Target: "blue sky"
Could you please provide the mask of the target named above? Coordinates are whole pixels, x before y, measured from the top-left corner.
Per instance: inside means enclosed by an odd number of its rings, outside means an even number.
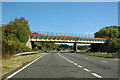
[[[5,24],[9,22],[10,21],[15,19],[15,17],[19,18],[21,17],[25,17],[26,20],[28,20],[30,27],[31,31],[40,31],[53,32],[72,33],[78,34],[87,33],[91,33],[96,32],[102,28],[108,26],[114,25],[118,25],[118,3],[116,2],[44,2],[46,3],[42,2],[3,2],[2,5],[2,23]]]

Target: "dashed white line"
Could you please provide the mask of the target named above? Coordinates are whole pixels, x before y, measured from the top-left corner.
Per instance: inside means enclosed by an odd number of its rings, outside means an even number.
[[[101,78],[103,77],[95,73],[92,73],[92,75],[98,77],[96,78]]]
[[[85,68],[84,69],[85,71],[89,72],[91,71]]]
[[[67,60],[71,63],[74,63],[72,64],[79,66],[77,67],[82,68],[82,66],[77,64],[78,63],[75,63],[72,61],[62,56],[58,53],[58,55]],[[98,78],[102,78],[103,77],[95,73],[91,73],[92,75]],[[92,72],[88,69],[84,68],[82,69],[87,72]],[[104,62],[106,61],[101,61]],[[88,59],[87,57],[86,59]]]
[[[82,66],[78,65],[78,67],[82,68]]]
[[[71,63],[74,63],[72,60]]]
[[[70,62],[71,62],[71,60],[67,60]]]
[[[66,60],[69,60],[67,57]]]
[[[32,64],[39,59],[46,55],[45,53],[43,56],[41,56],[28,64],[20,69],[14,73],[10,75],[5,79],[3,80],[7,80],[11,78],[17,74],[21,71],[23,70]]]
[[[77,63],[74,63],[74,65],[77,65]]]

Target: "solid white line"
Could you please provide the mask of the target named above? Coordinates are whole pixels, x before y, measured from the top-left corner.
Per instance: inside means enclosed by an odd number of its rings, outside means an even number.
[[[100,62],[109,63],[106,61],[102,61]]]
[[[29,66],[39,59],[46,55],[45,53],[43,56],[41,56],[33,61],[29,63],[28,64],[17,71],[10,75],[5,79],[3,80],[7,80],[11,78],[15,75]]]
[[[102,78],[103,77],[95,73],[92,73],[92,75],[98,77],[98,78]]]
[[[85,68],[84,69],[85,71],[89,72],[91,71]]]
[[[118,59],[110,59],[113,60],[120,60]]]

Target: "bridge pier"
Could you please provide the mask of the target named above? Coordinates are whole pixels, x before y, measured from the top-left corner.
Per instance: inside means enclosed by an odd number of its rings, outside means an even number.
[[[74,45],[73,49],[74,47],[74,51],[77,51],[77,42],[75,42]]]

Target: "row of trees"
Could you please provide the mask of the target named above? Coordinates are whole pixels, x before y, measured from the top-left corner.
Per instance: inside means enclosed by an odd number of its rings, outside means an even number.
[[[108,41],[108,48],[110,52],[119,52],[120,50],[120,27],[116,26],[107,26],[109,27],[105,27],[100,30],[99,31],[95,33],[95,37],[98,38],[108,38],[107,43]]]

